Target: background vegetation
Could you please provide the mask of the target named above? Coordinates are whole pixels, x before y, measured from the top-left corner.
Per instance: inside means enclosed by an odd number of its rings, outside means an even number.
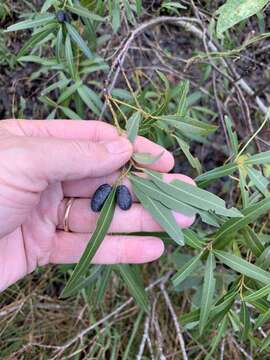
[[[206,189],[223,198],[230,207],[235,207],[242,212],[242,217],[228,218],[229,213],[217,213],[216,208],[205,208],[206,199],[201,191],[197,212],[200,216],[190,230],[184,231],[185,247],[176,246],[165,232],[161,234],[168,247],[161,261],[141,267],[122,268],[92,267],[84,280],[86,287],[68,299],[60,300],[59,296],[70,277],[73,266],[48,267],[35,272],[0,295],[0,359],[249,359],[270,358],[269,311],[270,280],[269,189],[270,162],[268,109],[269,91],[269,19],[268,0],[191,1],[112,0],[104,1],[81,0],[11,1],[0,3],[0,118],[53,118],[89,119],[98,118],[124,128],[140,118],[139,133],[163,145],[174,153],[176,164],[174,170],[195,177],[200,189]],[[146,301],[150,303],[150,311],[145,313]],[[152,161],[146,157],[137,162]]]

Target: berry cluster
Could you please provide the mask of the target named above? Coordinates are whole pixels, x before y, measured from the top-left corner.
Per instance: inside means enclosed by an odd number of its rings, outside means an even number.
[[[99,212],[102,208],[111,191],[112,191],[112,186],[108,184],[103,184],[96,190],[91,200],[91,209],[95,212]],[[116,189],[116,200],[119,207],[123,210],[128,210],[131,208],[132,204],[132,197],[130,192],[128,188],[124,185],[119,185]]]

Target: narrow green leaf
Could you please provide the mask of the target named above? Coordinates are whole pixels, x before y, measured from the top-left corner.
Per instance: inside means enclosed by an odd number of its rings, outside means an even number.
[[[52,67],[58,65],[58,61],[57,63],[56,59],[45,59],[38,56],[33,55],[29,55],[27,56],[23,56],[19,58],[18,59],[19,62],[30,62],[35,63],[46,66]]]
[[[164,183],[159,173],[146,169],[142,170],[148,174],[161,190],[187,204],[203,210],[211,210],[220,215],[231,217],[241,217],[242,215],[238,210],[234,208],[228,209],[226,207],[225,201],[213,194],[209,192],[187,183],[179,180],[175,180],[170,183]]]
[[[76,63],[74,60],[73,52],[71,42],[70,37],[67,33],[66,37],[65,46],[65,53],[67,64],[69,70],[70,76],[71,74],[72,79],[76,80],[77,73],[76,68]]]
[[[269,180],[265,177],[263,176],[261,172],[252,168],[248,167],[247,170],[248,175],[250,179],[256,188],[264,195],[268,194],[269,196],[269,192],[268,190]]]
[[[161,158],[164,152],[161,152],[159,155],[155,156],[154,156],[149,153],[133,153],[132,158],[134,161],[140,164],[152,164],[154,163]]]
[[[46,0],[43,5],[41,9],[41,13],[43,13],[47,12],[47,11],[50,7],[58,2],[58,0]]]
[[[200,174],[202,170],[201,165],[198,159],[193,156],[190,151],[190,147],[188,143],[178,137],[175,137],[181,149],[185,155],[189,163],[193,168],[197,170],[198,173]]]
[[[127,264],[116,265],[117,270],[119,271],[129,290],[132,295],[135,299],[138,304],[144,312],[149,312],[149,304],[147,296],[140,278],[137,275],[133,270],[131,266]]]
[[[242,340],[244,341],[247,339],[250,327],[250,319],[247,306],[244,300],[243,302],[242,300],[240,312],[240,317],[241,321],[243,324],[243,331],[241,335]]]
[[[42,25],[47,25],[49,21],[51,21],[55,19],[55,16],[50,14],[44,14],[46,15],[42,15],[38,16],[34,19],[27,20],[17,23],[13,25],[9,26],[5,32],[9,32],[23,30],[33,28]]]
[[[208,256],[207,262],[206,265],[204,281],[202,295],[200,314],[199,327],[199,332],[201,336],[203,334],[202,333],[207,323],[212,306],[213,302],[213,298],[215,289],[215,283],[216,281],[214,277],[215,261],[214,255],[211,251]]]
[[[259,165],[270,164],[270,151],[265,151],[267,152],[262,152],[255,155],[250,156],[247,160],[244,160],[244,165]]]
[[[222,251],[214,250],[214,254],[220,259],[220,261],[232,269],[255,280],[256,280],[265,284],[269,284],[270,280],[270,273],[264,270],[253,264],[252,264],[238,256],[236,256],[227,252]]]
[[[98,275],[100,274],[102,265],[96,265],[92,267],[92,268],[89,275],[87,277],[83,277],[80,279],[79,280],[73,288],[65,293],[66,298],[67,297],[75,295],[77,292],[85,288],[95,281],[96,281]]]
[[[198,266],[199,261],[201,258],[204,252],[202,251],[199,255],[195,256],[189,261],[180,269],[177,272],[172,278],[173,285],[176,287],[177,286],[187,278]]]
[[[43,90],[42,89],[41,96],[44,96],[53,91],[57,89],[59,89],[61,90],[67,86],[68,86],[71,80],[69,80],[65,78],[66,79],[62,79],[54,83]]]
[[[82,86],[77,89],[79,90],[77,90],[81,98],[88,108],[92,110],[93,113],[99,116],[103,105],[102,102],[99,97],[92,89],[85,85],[82,85]]]
[[[133,189],[137,197],[145,209],[148,210],[155,219],[168,234],[178,245],[184,245],[184,238],[181,229],[177,223],[170,210],[159,202],[153,199],[148,196],[138,188],[138,186],[133,183]]]
[[[227,325],[228,325],[227,316],[224,316],[220,324],[219,323],[218,333],[214,337],[211,343],[211,348],[204,360],[210,360],[212,357],[212,355],[216,349],[222,338],[223,337],[226,335]]]
[[[270,309],[264,313],[260,314],[258,318],[256,320],[254,325],[254,329],[257,329],[262,326],[267,322],[270,320]]]
[[[268,334],[266,338],[265,338],[263,342],[260,346],[260,352],[261,352],[265,350],[269,347],[270,343],[270,334]]]
[[[232,174],[238,167],[238,165],[233,163],[229,163],[231,164],[227,164],[204,173],[196,177],[197,178],[195,179],[199,186],[202,182],[207,181],[218,179],[224,176],[227,176]]]
[[[125,351],[122,357],[122,360],[130,360],[131,356],[130,357],[131,347],[133,343],[136,339],[136,336],[139,330],[140,326],[144,313],[143,311],[140,311],[134,323],[131,335],[130,335],[127,346],[125,347]]]
[[[45,39],[48,35],[52,34],[52,30],[56,27],[53,24],[53,26],[48,28],[43,31],[33,35],[31,37],[24,45],[20,50],[17,56],[19,58],[25,55],[29,49],[33,48],[37,45],[39,45],[41,41]]]
[[[225,123],[227,130],[228,136],[230,140],[232,151],[232,160],[233,158],[234,160],[238,153],[238,147],[239,147],[237,134],[236,133],[233,129],[233,126],[232,121],[229,117],[225,115]]]
[[[62,59],[63,50],[64,46],[63,45],[63,30],[62,26],[60,26],[57,34],[56,43],[56,57],[59,63],[61,63]]]
[[[58,99],[58,103],[61,103],[65,101],[71,97],[77,90],[81,85],[82,83],[82,81],[78,81],[76,82],[65,90],[66,91],[63,91]]]
[[[187,102],[187,97],[189,90],[189,81],[185,80],[186,81],[182,81],[179,88],[179,92],[177,100],[179,101],[178,104],[176,114],[182,117],[182,116],[186,116],[187,112],[187,107],[188,109]]]
[[[153,182],[138,176],[128,175],[133,185],[137,186],[139,190],[143,192],[148,196],[153,199],[160,202],[168,208],[184,214],[188,216],[194,215],[197,211],[193,208],[177,199],[167,194],[160,190],[160,188],[156,186]]]
[[[163,115],[158,117],[159,120],[179,130],[184,134],[188,136],[193,135],[205,135],[205,136],[215,131],[216,131],[217,127],[213,125],[197,120],[187,116],[183,117],[178,115]]]
[[[112,266],[110,265],[102,265],[103,269],[102,277],[100,279],[97,289],[97,293],[95,299],[95,304],[98,305],[102,304],[104,302],[104,298],[107,287],[109,283],[110,278],[112,271]]]
[[[242,218],[230,219],[223,224],[215,235],[214,246],[217,249],[221,249],[225,247],[233,239],[232,235],[243,228],[247,225],[253,222],[260,216],[266,213],[270,208],[270,199],[267,198],[255,204],[248,207],[242,211],[243,216]]]
[[[248,226],[246,226],[243,230],[243,240],[245,244],[253,253],[256,257],[258,257],[262,254],[264,250],[264,246],[260,239],[254,231]]]
[[[248,302],[251,301],[255,301],[264,297],[270,294],[270,282],[269,284],[254,292],[244,297],[244,301]]]
[[[190,229],[184,229],[183,231],[186,244],[191,247],[198,250],[202,250],[205,245],[205,241],[198,236],[195,232]]]
[[[72,6],[67,6],[67,9],[71,12],[81,17],[96,21],[101,22],[105,20],[106,19],[100,16],[95,13],[91,12],[85,7],[84,7],[77,4]]]
[[[91,59],[93,58],[93,54],[92,53],[88,47],[86,43],[83,39],[79,33],[71,24],[67,23],[66,22],[66,27],[71,38],[77,45],[82,51],[84,53],[86,57]]]
[[[128,136],[128,139],[133,143],[135,140],[138,134],[140,124],[141,120],[141,114],[140,112],[136,112],[132,114],[132,115],[128,120],[127,125],[126,123],[126,128]]]
[[[58,108],[62,110],[62,111],[69,119],[74,120],[81,120],[81,117],[76,113],[74,111],[67,107],[62,106],[58,106]]]
[[[72,275],[62,292],[61,297],[66,297],[66,293],[70,292],[76,285],[79,279],[86,273],[95,254],[102,242],[108,231],[110,225],[113,218],[115,207],[115,196],[116,188],[114,187],[104,204],[99,217],[97,221],[96,227],[86,248],[79,262],[76,266]]]
[[[241,195],[243,206],[244,209],[248,207],[249,203],[249,194],[247,188],[246,177],[246,173],[243,168],[239,167],[239,171],[240,187]]]

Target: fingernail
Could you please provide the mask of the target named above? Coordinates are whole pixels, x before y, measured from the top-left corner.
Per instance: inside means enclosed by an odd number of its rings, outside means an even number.
[[[146,259],[145,261],[152,261],[158,258],[163,254],[164,250],[164,244],[160,239],[156,238],[147,238],[147,240],[144,244],[143,249],[143,253]]]
[[[112,141],[108,143],[105,144],[105,146],[108,152],[112,154],[119,154],[127,152],[130,152],[132,147],[131,143],[126,139],[125,138],[121,138],[118,140]]]

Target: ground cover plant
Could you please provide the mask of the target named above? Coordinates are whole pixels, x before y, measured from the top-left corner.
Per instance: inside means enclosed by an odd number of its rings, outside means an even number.
[[[0,295],[0,353],[3,359],[74,359],[243,359],[268,358],[270,341],[269,325],[270,315],[269,229],[270,191],[269,187],[270,165],[268,101],[269,97],[269,19],[268,0],[189,1],[132,1],[49,0],[30,2],[5,1],[0,7],[1,32],[0,37],[1,94],[0,111],[1,117],[96,119],[114,124],[120,133],[126,131],[131,142],[140,134],[162,145],[174,153],[176,164],[174,170],[192,176],[198,187],[176,180],[165,184],[159,173],[143,168],[157,160],[148,154],[134,154],[115,184],[106,184],[91,207],[100,213],[96,228],[78,265],[53,267],[39,270]],[[127,209],[132,206],[122,182],[127,177],[130,181],[136,196],[165,231],[158,234],[166,243],[166,252],[159,262],[147,265],[88,266],[108,230],[116,205]],[[197,216],[192,229],[180,230],[170,210]]]

